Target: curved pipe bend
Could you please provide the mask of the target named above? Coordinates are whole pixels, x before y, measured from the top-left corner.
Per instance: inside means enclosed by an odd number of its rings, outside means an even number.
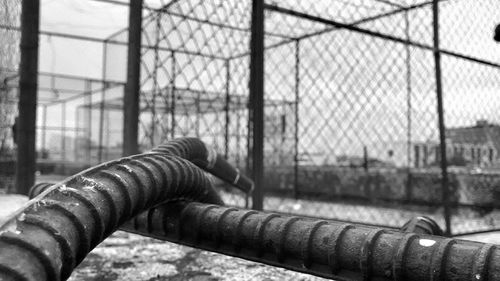
[[[158,152],[154,152],[124,158],[106,163],[87,170],[48,188],[9,218],[0,228],[0,280],[41,280],[55,281],[67,279],[76,265],[99,243],[126,221],[158,204],[182,199],[192,201],[198,201],[222,205],[222,201],[212,187],[210,181],[200,169],[181,157]]]
[[[172,140],[153,149],[152,152],[157,152],[176,155],[192,162],[199,167],[229,184],[248,194],[252,192],[253,188],[253,182],[236,168],[229,164],[226,159],[212,148],[198,138],[185,137]]]

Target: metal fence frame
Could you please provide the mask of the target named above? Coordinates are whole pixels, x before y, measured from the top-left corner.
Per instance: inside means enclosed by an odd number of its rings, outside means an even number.
[[[436,93],[438,121],[440,156],[441,160],[441,189],[442,193],[441,202],[444,207],[443,212],[445,224],[445,234],[449,236],[453,233],[451,223],[452,215],[452,208],[450,200],[449,179],[448,171],[443,100],[441,61],[441,55],[457,58],[475,63],[494,67],[500,69],[500,64],[471,56],[440,48],[439,25],[439,3],[444,1],[435,0],[411,6],[405,6],[387,1],[387,3],[398,8],[386,14],[369,18],[350,24],[345,24],[328,18],[324,18],[282,7],[276,4],[268,4],[261,0],[253,0],[252,26],[251,61],[250,95],[257,97],[263,95],[264,76],[263,65],[260,60],[264,57],[264,52],[270,48],[283,44],[295,42],[296,54],[296,84],[300,84],[300,58],[299,53],[300,43],[302,39],[338,29],[343,29],[403,44],[407,46],[424,49],[432,52],[434,56],[436,86],[435,93]],[[407,16],[409,10],[418,9],[427,6],[432,6],[433,45],[428,45],[412,41],[409,37],[402,38],[358,27],[358,24],[403,12]],[[327,30],[301,36],[266,48],[262,48],[265,20],[263,11],[270,11],[324,24],[332,27]],[[251,121],[254,125],[254,138],[253,163],[254,179],[259,190],[254,197],[254,208],[262,209],[262,180],[264,165],[262,159],[263,136],[259,135],[264,125],[261,120],[263,113],[258,109],[254,109],[258,116],[251,116]],[[296,147],[294,171],[294,193],[297,194],[298,152]],[[299,86],[296,85],[296,95],[297,106],[299,106]],[[468,232],[454,233],[465,236]],[[297,129],[296,142],[298,143],[299,136]],[[253,103],[252,106],[259,107],[258,103]],[[486,231],[494,231],[499,228],[494,228]],[[474,231],[469,233],[478,233]]]
[[[142,99],[150,94],[153,105],[141,106],[139,114],[147,114],[152,121],[151,130],[160,130],[159,123],[166,123],[162,138],[167,139],[188,134],[200,134],[190,129],[179,130],[182,126],[177,118],[181,107],[176,102],[184,92],[198,97],[198,108],[200,95],[210,93],[209,89],[196,90],[188,87],[183,89],[177,80],[184,70],[179,63],[180,53],[219,62],[220,79],[225,81],[218,91],[210,92],[217,98],[209,102],[216,115],[213,122],[222,126],[221,132],[213,133],[214,143],[220,142],[219,148],[227,158],[235,161],[240,168],[252,175],[256,184],[253,199],[254,209],[267,209],[265,202],[270,193],[265,188],[264,178],[269,177],[268,170],[278,168],[265,163],[270,157],[266,153],[266,117],[269,112],[280,107],[282,111],[274,125],[278,129],[291,122],[289,134],[291,148],[284,152],[292,155],[290,165],[293,183],[286,193],[277,195],[298,199],[306,199],[299,188],[300,174],[306,169],[300,165],[300,145],[303,138],[300,130],[302,99],[301,86],[308,70],[301,55],[305,49],[303,41],[339,30],[374,38],[400,45],[406,48],[407,72],[402,75],[411,76],[410,58],[411,50],[422,50],[433,54],[433,64],[432,68],[435,81],[433,93],[437,108],[432,108],[438,121],[434,128],[439,134],[438,142],[440,157],[439,178],[441,195],[438,204],[443,206],[442,214],[447,236],[478,232],[478,228],[465,232],[452,229],[453,212],[459,204],[451,200],[450,179],[447,161],[446,127],[444,115],[447,107],[443,102],[443,94],[447,94],[442,85],[441,57],[452,58],[500,70],[500,63],[441,47],[439,31],[439,6],[444,3],[457,3],[467,0],[435,0],[406,5],[396,1],[372,0],[390,7],[385,12],[361,18],[348,23],[332,18],[304,12],[275,3],[271,4],[262,0],[252,0],[245,13],[251,13],[246,28],[225,23],[215,22],[187,14],[177,14],[171,8],[186,2],[174,0],[159,8],[143,7],[147,12],[142,24],[144,35],[146,25],[160,26],[162,17],[176,17],[215,28],[245,33],[243,52],[207,54],[197,50],[191,52],[183,48],[170,48],[159,44],[167,36],[157,27],[157,33],[141,44],[142,56],[148,51],[152,51],[153,59],[146,75],[154,85],[151,91],[141,88]],[[267,97],[265,64],[273,60],[265,55],[284,46],[291,52],[293,71],[289,73],[291,93],[289,98],[280,100]],[[300,34],[285,34],[265,28],[268,12],[327,27]],[[409,12],[432,8],[432,43],[410,39],[409,28]],[[405,17],[405,35],[401,36],[366,28],[366,24],[396,15]],[[106,48],[110,46],[127,46],[128,42],[120,37],[127,28],[103,40],[40,32],[42,34],[102,42],[104,50],[103,65],[112,58]],[[171,66],[165,71],[172,74],[167,87],[159,86],[160,67]],[[250,84],[243,95],[232,95],[233,85],[246,83]],[[232,70],[239,64],[246,68],[241,80],[234,81]],[[148,132],[148,146],[156,145],[155,132]],[[408,163],[410,162],[412,132],[408,129]],[[101,112],[108,110],[120,110],[124,107],[106,107],[106,103],[101,103]],[[160,52],[170,54],[170,65],[161,59]],[[193,122],[203,122],[203,113],[197,112]],[[166,122],[158,117],[160,113],[158,109],[169,114]],[[101,142],[104,137],[103,124],[105,120],[101,117]],[[408,164],[408,182],[411,184],[412,172]],[[489,231],[499,229],[494,225],[480,231]],[[361,173],[369,169],[367,165],[355,171]],[[417,106],[408,98],[408,109]],[[100,0],[118,5],[129,5],[114,1]],[[109,81],[105,68],[102,80]],[[412,85],[408,81],[406,91],[411,92]],[[404,201],[396,202],[399,206],[412,202]],[[238,127],[237,133],[232,131],[232,125]],[[101,151],[99,159],[103,161],[105,157]],[[268,38],[274,38],[271,43],[265,44]],[[248,124],[242,122],[248,114]],[[234,149],[244,150],[235,154]],[[139,151],[139,146],[130,150]],[[233,123],[236,115],[238,124]],[[408,115],[408,123],[413,122]],[[365,161],[369,157],[365,151]],[[468,208],[483,206],[464,206]],[[214,37],[206,40],[218,40]]]

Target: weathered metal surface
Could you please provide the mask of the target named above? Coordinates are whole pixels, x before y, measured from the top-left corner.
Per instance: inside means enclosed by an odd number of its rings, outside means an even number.
[[[425,216],[419,216],[421,217],[417,217],[413,218],[406,223],[402,226],[401,231],[411,233],[425,234],[432,235],[437,235],[441,236],[443,235],[443,231],[442,230],[436,222],[430,218]]]
[[[395,231],[372,227],[246,210],[220,206],[222,202],[200,170],[191,163],[212,170],[218,157],[197,146],[204,143],[196,141],[177,140],[158,148],[152,153],[128,157],[92,168],[54,186],[37,185],[31,193],[43,192],[0,228],[0,280],[55,280],[66,279],[92,248],[119,227],[143,235],[319,276],[343,280],[500,280],[500,251],[493,245],[450,239],[442,237]],[[421,222],[417,221],[407,229],[414,231]],[[425,221],[433,232],[432,222]],[[202,201],[212,204],[195,203],[191,201]]]
[[[92,168],[49,188],[30,202],[0,227],[0,280],[59,280],[68,278],[75,266],[80,263],[89,251],[126,221],[153,206],[166,201],[182,198],[188,200],[203,201],[222,204],[221,200],[212,188],[210,182],[201,171],[190,162],[176,156],[159,153],[150,153],[121,159]]]
[[[202,169],[232,185],[246,193],[252,192],[253,186],[253,182],[246,176],[240,173],[238,169],[229,164],[223,156],[218,154],[213,148],[209,147],[199,139],[195,138],[179,138],[168,142],[152,150],[155,152],[159,152],[167,154],[172,154],[183,158],[190,161]]]
[[[413,233],[407,233],[364,226],[259,212],[198,203],[170,203],[145,212],[123,226],[125,230],[152,237],[198,248],[260,262],[318,276],[341,280],[500,280],[500,251],[494,245]]]

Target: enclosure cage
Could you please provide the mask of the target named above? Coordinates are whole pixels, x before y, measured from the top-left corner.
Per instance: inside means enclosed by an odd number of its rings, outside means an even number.
[[[500,18],[500,3],[495,0],[439,0],[434,13],[433,1],[375,0],[325,0],[317,1],[275,0],[264,3],[264,111],[264,209],[390,227],[399,227],[412,216],[425,215],[433,217],[454,235],[498,229],[500,153],[499,80],[500,44],[493,42],[493,31]],[[250,174],[252,141],[249,106],[252,102],[250,79],[252,14],[252,1],[222,0],[183,0],[161,1],[145,0],[142,27],[140,119],[139,130],[140,151],[144,151],[168,139],[184,136],[196,136],[210,144],[242,170]],[[123,129],[123,86],[126,82],[127,28],[103,40],[103,71],[101,79],[78,77],[79,96],[66,103],[40,103],[38,120],[43,120],[43,114],[71,115],[73,121],[51,125],[68,128],[63,135],[71,135],[76,140],[72,146],[60,139],[49,140],[38,131],[38,147],[54,146],[52,155],[66,164],[75,160],[91,165],[122,155]],[[447,155],[445,163],[441,162],[443,146]]]

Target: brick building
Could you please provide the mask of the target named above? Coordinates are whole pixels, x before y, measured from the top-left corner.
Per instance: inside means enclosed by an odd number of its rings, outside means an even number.
[[[490,123],[485,120],[478,120],[474,126],[450,128],[446,129],[447,158],[451,165],[456,165],[461,162],[465,165],[469,166],[484,167],[500,166],[500,125]],[[439,163],[440,156],[439,143],[430,141],[424,143],[414,144],[414,167],[424,167],[433,166]]]

